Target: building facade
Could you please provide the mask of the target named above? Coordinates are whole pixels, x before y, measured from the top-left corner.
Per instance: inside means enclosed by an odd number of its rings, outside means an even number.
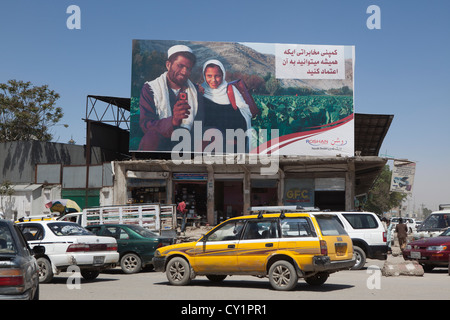
[[[295,205],[307,208],[315,207],[324,210],[355,210],[355,197],[366,191],[387,161],[378,157],[289,157],[284,156],[279,158],[278,168],[275,173],[267,175],[261,174],[262,164],[249,164],[248,160],[240,164],[197,164],[194,158],[190,163],[177,164],[170,160],[135,160],[114,162],[113,204],[132,203],[147,203],[156,202],[173,204],[185,200],[188,205],[188,217],[192,220],[213,225],[232,217],[246,214],[251,206],[280,205]]]

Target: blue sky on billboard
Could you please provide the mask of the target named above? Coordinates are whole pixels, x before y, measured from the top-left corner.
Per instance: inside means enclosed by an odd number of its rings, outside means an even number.
[[[55,141],[66,142],[73,137],[77,144],[84,144],[86,135],[84,121],[87,94],[130,97],[131,59],[131,39],[184,40],[332,45],[355,46],[355,113],[394,114],[394,120],[381,149],[381,154],[417,161],[416,176],[411,206],[423,204],[431,209],[437,209],[438,203],[448,203],[450,197],[446,181],[450,181],[450,149],[449,102],[450,46],[450,2],[445,0],[425,1],[350,0],[342,1],[261,0],[214,2],[204,0],[192,1],[90,1],[84,0],[58,1],[42,0],[30,1],[3,1],[0,5],[0,84],[12,79],[30,81],[35,85],[46,84],[61,95],[59,102],[65,113],[62,123],[70,124],[68,129],[61,125],[54,128]],[[80,7],[80,29],[68,29],[67,24],[71,14],[66,11],[71,4]],[[380,7],[380,29],[369,29],[367,23],[371,16],[366,10],[372,5]]]

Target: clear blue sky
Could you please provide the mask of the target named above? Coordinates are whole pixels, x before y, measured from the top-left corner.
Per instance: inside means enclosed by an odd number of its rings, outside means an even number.
[[[0,2],[0,83],[13,79],[30,81],[35,85],[46,84],[61,95],[58,105],[62,107],[65,115],[62,122],[69,124],[69,128],[59,126],[54,129],[55,141],[66,143],[72,137],[79,144],[84,144],[86,135],[84,119],[87,94],[130,97],[131,61],[131,39],[149,39],[315,44],[352,45],[356,46],[355,87],[355,111],[359,113],[391,114],[395,116],[380,153],[418,162],[411,206],[423,204],[434,211],[439,203],[450,203],[450,142],[450,1],[444,0],[418,1],[336,0],[277,0],[177,1],[126,1],[80,0],[62,1],[40,0],[30,1],[17,0]],[[370,15],[365,12],[370,5],[378,5],[381,10],[381,30],[369,30],[365,24]],[[65,24],[70,15],[65,12],[70,4],[81,8],[81,30],[69,30]]]

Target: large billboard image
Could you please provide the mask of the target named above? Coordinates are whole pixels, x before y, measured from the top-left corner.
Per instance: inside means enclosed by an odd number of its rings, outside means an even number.
[[[133,40],[132,64],[130,152],[195,152],[216,154],[229,153],[329,156],[354,156],[354,81],[354,46],[215,42],[160,40]]]

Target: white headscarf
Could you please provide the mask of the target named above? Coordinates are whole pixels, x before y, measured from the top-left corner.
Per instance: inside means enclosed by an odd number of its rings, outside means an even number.
[[[202,86],[205,90],[204,96],[209,99],[218,104],[224,105],[231,104],[227,94],[227,88],[228,84],[225,79],[226,75],[225,69],[222,63],[218,60],[212,59],[214,60],[208,60],[203,66],[203,72],[204,82]],[[206,67],[211,64],[214,64],[220,68],[223,74],[222,82],[217,89],[212,89],[206,81],[205,75]]]
[[[203,68],[203,76],[205,81],[201,86],[205,89],[204,96],[205,97],[220,105],[227,105],[231,104],[227,92],[228,83],[225,79],[226,75],[225,69],[222,63],[219,60],[213,59],[204,63]],[[223,74],[223,78],[222,82],[217,89],[211,88],[206,81],[205,75],[206,67],[211,64],[217,65],[221,69]],[[238,90],[232,85],[237,107],[244,118],[247,125],[247,129],[251,128],[251,118],[252,116],[248,105]]]

